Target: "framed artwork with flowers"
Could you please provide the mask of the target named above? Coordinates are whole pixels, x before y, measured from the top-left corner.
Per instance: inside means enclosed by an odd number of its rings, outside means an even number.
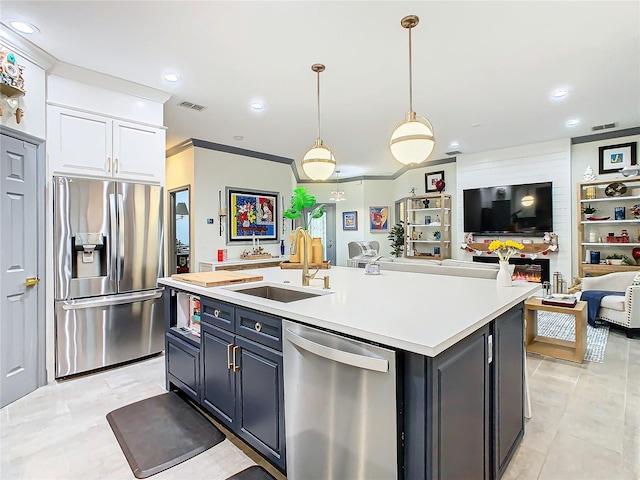
[[[438,188],[436,186],[437,182],[441,179],[444,183],[444,171],[439,171],[437,172],[425,173],[426,193],[438,192]]]
[[[279,192],[258,191],[236,188],[226,187],[227,203],[227,228],[228,234],[227,243],[246,242],[251,242],[254,237],[264,241],[278,241],[278,204]]]

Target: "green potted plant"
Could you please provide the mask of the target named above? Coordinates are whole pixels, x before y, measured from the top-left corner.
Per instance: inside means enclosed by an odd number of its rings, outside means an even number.
[[[295,220],[299,220],[299,227],[292,231],[290,235],[291,254],[289,262],[294,263],[303,263],[306,267],[312,258],[312,240],[308,232],[309,220],[319,218],[325,213],[324,204],[316,205],[316,197],[310,194],[305,186],[294,189],[289,208],[283,212],[283,217]],[[303,281],[303,285],[308,285],[306,277]],[[320,257],[322,257],[322,247],[320,243]],[[322,258],[318,261],[322,263]]]
[[[598,210],[594,207],[592,207],[589,203],[588,205],[582,208],[582,213],[588,216],[593,214]]]
[[[316,197],[308,192],[307,187],[300,187],[295,189],[291,198],[290,206],[283,214],[285,218],[288,218],[293,220],[300,219],[301,225],[304,230],[308,230],[308,219],[311,218],[315,219],[321,217],[325,212],[323,203],[317,206],[311,210],[310,209],[316,205]]]
[[[404,250],[405,238],[405,234],[404,223],[402,220],[391,228],[390,232],[387,237],[391,242],[392,251],[390,253],[397,257],[401,256]]]

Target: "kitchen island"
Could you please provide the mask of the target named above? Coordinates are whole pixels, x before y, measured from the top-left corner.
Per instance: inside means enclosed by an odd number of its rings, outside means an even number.
[[[165,287],[165,323],[167,334],[167,386],[180,388],[284,471],[286,463],[282,361],[282,318],[395,350],[397,358],[396,372],[398,389],[397,451],[397,477],[402,478],[499,478],[524,432],[523,405],[523,325],[522,302],[540,288],[535,284],[516,282],[509,288],[498,288],[493,280],[385,271],[380,275],[364,275],[361,269],[334,267],[319,274],[330,275],[330,290],[323,290],[321,280],[313,280],[311,287],[301,287],[301,271],[275,268],[260,269],[253,272],[264,276],[264,282],[209,288],[200,287],[166,278],[158,280]],[[176,332],[176,292],[199,295],[202,302],[202,337],[198,339]],[[320,295],[286,303],[245,294],[238,290],[265,284],[277,285],[302,292],[314,292]],[[266,412],[274,417],[270,427],[264,423]],[[251,406],[261,405],[255,417]]]

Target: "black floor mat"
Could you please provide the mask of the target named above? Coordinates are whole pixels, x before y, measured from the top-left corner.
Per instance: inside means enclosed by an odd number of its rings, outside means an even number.
[[[228,478],[227,480],[275,480],[275,478],[260,466],[254,465]]]
[[[189,404],[174,393],[167,393],[134,403],[110,412],[106,417],[136,478],[145,478],[176,465],[208,449],[224,440],[225,435]]]

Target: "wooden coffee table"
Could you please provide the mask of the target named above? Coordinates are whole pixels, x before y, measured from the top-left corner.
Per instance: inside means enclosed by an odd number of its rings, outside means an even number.
[[[541,298],[531,298],[525,301],[526,340],[525,344],[527,352],[536,353],[556,358],[583,363],[587,342],[587,303],[579,300],[574,307],[565,307],[541,304]],[[537,334],[537,311],[546,311],[573,315],[575,320],[575,341],[568,341],[550,337],[541,336]]]

